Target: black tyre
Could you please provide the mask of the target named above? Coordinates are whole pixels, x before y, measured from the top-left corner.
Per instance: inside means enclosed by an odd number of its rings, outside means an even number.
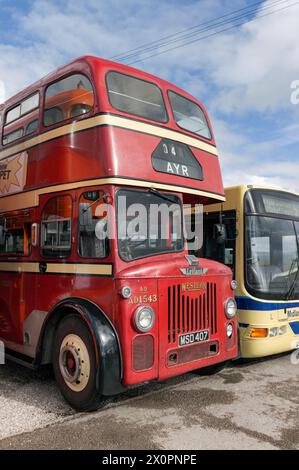
[[[195,371],[198,375],[203,376],[209,376],[214,375],[222,371],[226,366],[228,362],[226,361],[221,363],[220,363],[209,366],[199,369]]]
[[[91,334],[87,325],[77,314],[71,314],[62,319],[57,328],[54,340],[53,357],[53,363],[54,373],[61,392],[66,401],[75,409],[79,411],[90,411],[98,409],[101,405],[103,401],[101,396],[97,393],[96,386],[97,365],[94,344]]]

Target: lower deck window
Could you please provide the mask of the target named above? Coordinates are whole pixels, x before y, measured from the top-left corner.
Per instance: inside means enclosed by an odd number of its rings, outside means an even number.
[[[45,207],[42,215],[41,230],[41,252],[44,257],[63,258],[70,256],[71,251],[71,225],[72,201],[70,196],[59,196],[49,200]]]
[[[30,253],[31,245],[31,223],[22,221],[15,219],[3,219],[0,223],[0,254],[12,254],[27,255]]]
[[[108,240],[106,235],[107,225],[107,215],[103,208],[103,203],[100,191],[89,191],[91,192],[86,192],[81,195],[79,203],[79,226],[78,249],[80,256],[86,258],[103,258],[107,256],[109,251]]]

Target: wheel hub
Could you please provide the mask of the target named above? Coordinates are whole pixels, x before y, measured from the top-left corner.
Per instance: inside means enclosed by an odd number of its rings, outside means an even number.
[[[91,367],[89,354],[86,345],[81,337],[75,334],[68,334],[63,340],[60,347],[59,362],[59,366],[61,374],[66,384],[72,391],[79,392],[83,391],[87,385],[89,381]]]
[[[75,383],[79,380],[81,372],[81,363],[79,351],[75,347],[71,345],[66,345],[68,346],[63,347],[60,353],[60,368],[64,379],[71,383]]]

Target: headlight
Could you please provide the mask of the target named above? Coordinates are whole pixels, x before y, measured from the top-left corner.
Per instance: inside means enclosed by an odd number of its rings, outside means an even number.
[[[154,312],[152,308],[148,306],[144,306],[146,307],[138,307],[136,311],[135,310],[134,319],[136,330],[142,333],[147,332],[152,329],[153,325],[154,325],[155,317]]]
[[[278,328],[278,333],[279,335],[283,335],[287,333],[287,326],[285,325]]]
[[[278,330],[276,327],[272,327],[274,328],[270,328],[269,331],[269,337],[273,337],[277,336]]]
[[[230,319],[234,317],[236,315],[237,311],[237,307],[235,299],[231,298],[230,298],[226,301],[225,306],[225,313],[228,319]]]
[[[238,284],[236,280],[232,280],[231,282],[231,286],[232,290],[236,290],[238,286]]]
[[[130,287],[128,286],[123,286],[121,290],[121,294],[124,299],[127,299],[131,297],[132,293],[132,291]]]

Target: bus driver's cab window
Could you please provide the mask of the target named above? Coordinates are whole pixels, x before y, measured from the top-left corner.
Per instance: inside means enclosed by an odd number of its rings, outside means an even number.
[[[82,194],[79,201],[79,226],[78,249],[80,257],[89,258],[105,258],[108,254],[108,243],[107,238],[105,235],[107,231],[107,225],[106,212],[104,211],[103,204],[102,192],[98,191],[90,191]]]
[[[235,255],[237,233],[236,228],[236,213],[233,211],[223,211],[221,221],[219,212],[206,214],[204,216],[204,252],[203,256],[220,262],[226,265],[235,271]]]

